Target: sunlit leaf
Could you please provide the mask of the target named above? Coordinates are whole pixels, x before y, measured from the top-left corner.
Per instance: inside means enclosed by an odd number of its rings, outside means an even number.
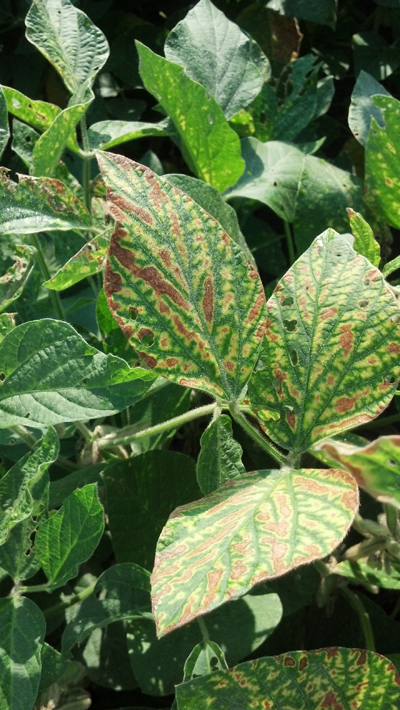
[[[189,197],[149,170],[123,157],[106,153],[98,153],[98,160],[108,187],[108,197],[111,213],[118,222],[111,243],[105,278],[105,288],[111,310],[130,342],[151,369],[182,385],[199,388],[230,399],[240,397],[255,362],[264,331],[265,315],[264,295],[261,282],[253,266],[237,245],[230,239],[217,222]]]
[[[204,496],[211,493],[229,479],[246,472],[241,459],[243,451],[239,443],[233,439],[232,430],[232,423],[230,417],[226,415],[222,415],[213,420],[203,434],[200,441],[201,449],[197,463],[197,480]]]
[[[36,249],[28,245],[15,246],[14,260],[13,264],[0,279],[0,312],[20,296],[23,290],[26,281],[30,274],[35,261]]]
[[[381,258],[380,255],[380,244],[375,240],[373,232],[370,226],[362,216],[362,215],[349,208],[347,208],[350,224],[354,238],[355,236],[354,248],[356,252],[366,257],[374,266],[379,267]]]
[[[339,470],[298,470],[284,469],[280,471],[258,471],[231,479],[212,494],[201,500],[179,508],[172,514],[159,539],[152,581],[153,610],[159,637],[210,611],[230,599],[237,598],[259,582],[282,575],[294,568],[325,556],[338,545],[351,523],[358,506],[357,486],[351,475]]]
[[[20,120],[25,122],[42,133],[49,128],[61,110],[58,106],[47,102],[37,100],[33,100],[23,94],[14,88],[3,86],[2,88],[6,100],[8,112]]]
[[[147,136],[165,136],[169,134],[167,128],[167,121],[162,121],[158,123],[121,121],[113,119],[99,122],[91,125],[88,131],[88,135],[89,145],[92,150],[100,149],[105,150],[131,140]]]
[[[270,419],[267,411],[264,423],[267,432],[276,443],[288,449],[303,451],[322,439],[371,420],[380,414],[389,403],[395,391],[399,374],[400,331],[394,317],[398,314],[397,303],[379,271],[364,257],[354,252],[346,239],[331,229],[320,235],[280,281],[267,305],[268,320],[261,358],[262,367],[251,378],[249,392],[252,405],[263,419],[262,409],[274,412],[276,418]]]
[[[395,271],[400,268],[400,256],[399,256],[397,257],[396,257],[385,265],[382,270],[383,275],[385,278]]]
[[[101,234],[89,242],[85,243],[81,250],[64,264],[54,275],[50,280],[46,281],[43,285],[50,289],[61,291],[71,286],[87,277],[95,274],[103,270],[105,263],[106,256],[110,243],[110,234]]]
[[[240,142],[238,136],[229,125],[221,109],[213,97],[209,95],[205,88],[185,75],[183,67],[173,63],[154,53],[147,47],[137,41],[137,47],[140,58],[140,73],[145,87],[160,103],[172,121],[178,135],[183,155],[189,166],[197,176],[215,187],[221,192],[237,181],[244,169],[244,164],[240,154]]]
[[[234,707],[240,708],[266,708],[270,710],[281,708],[295,708],[299,710],[314,710],[348,708],[354,707],[360,710],[390,710],[398,706],[400,699],[400,679],[393,664],[386,658],[370,651],[335,647],[309,652],[299,651],[245,662],[227,671],[218,671],[182,684],[177,687],[178,710],[196,710],[200,707],[210,707],[210,701],[219,710],[230,710]]]
[[[375,95],[381,95],[390,96],[389,92],[376,79],[366,72],[362,70],[358,75],[351,97],[348,119],[349,126],[356,139],[365,147],[367,142],[372,116],[376,120],[379,125],[383,126],[382,111],[374,103],[372,97]]]
[[[321,450],[351,473],[355,478],[359,486],[366,490],[370,495],[382,502],[389,503],[400,508],[400,436],[396,435],[380,436],[374,441],[363,446],[356,446],[351,443],[336,441],[329,439],[319,444],[316,448]]]

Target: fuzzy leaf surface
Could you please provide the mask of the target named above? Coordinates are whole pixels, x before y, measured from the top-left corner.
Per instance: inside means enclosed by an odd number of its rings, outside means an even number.
[[[84,562],[92,555],[98,544],[104,529],[104,512],[98,498],[96,485],[91,484],[77,490],[66,499],[62,507],[51,517],[40,526],[35,538],[35,551],[52,588],[62,586],[70,579],[76,576],[80,564]]]
[[[205,88],[188,77],[183,67],[173,63],[154,53],[148,47],[136,42],[140,60],[140,74],[146,89],[158,100],[172,121],[179,138],[179,142],[183,155],[189,166],[197,176],[213,186],[221,192],[237,181],[244,169],[244,164],[240,154],[240,141],[236,133],[229,125],[221,109],[216,101]]]
[[[90,126],[88,130],[88,137],[90,149],[95,150],[99,149],[106,150],[131,140],[147,136],[165,136],[169,134],[167,128],[167,121],[162,121],[158,123],[140,122],[133,122],[118,120],[115,119],[98,122]]]
[[[230,417],[226,415],[221,415],[209,425],[202,435],[200,440],[201,448],[197,463],[197,479],[203,495],[210,494],[229,479],[246,472],[241,459],[243,451],[239,443],[233,439],[232,430],[232,423]]]
[[[105,277],[105,287],[110,309],[128,339],[149,368],[182,385],[202,389],[212,394],[230,399],[239,397],[253,369],[265,327],[265,299],[261,282],[256,271],[245,255],[214,219],[189,197],[149,170],[121,156],[99,152],[98,159],[107,185],[110,210],[117,223],[111,242]]]
[[[107,253],[110,243],[110,234],[101,234],[89,242],[85,243],[81,250],[64,264],[54,275],[50,280],[46,281],[43,285],[52,290],[61,291],[66,289],[84,279],[101,271],[104,267]]]
[[[155,376],[141,368],[130,369],[124,360],[112,355],[106,355],[89,346],[68,323],[49,319],[42,319],[17,326],[0,342],[0,363],[4,378],[0,385],[0,428],[7,428],[16,424],[23,424],[39,428],[61,422],[81,420],[108,415],[121,411],[145,394]]]
[[[184,67],[187,74],[190,78],[205,87],[221,107],[227,120],[251,103],[261,91],[263,81],[269,78],[270,72],[269,62],[256,43],[222,12],[216,8],[210,0],[200,0],[184,19],[175,26],[168,36],[165,46],[165,55],[168,60]]]
[[[204,499],[176,509],[170,518],[159,539],[152,579],[152,600],[158,635],[161,636],[232,599],[239,597],[259,582],[277,577],[301,565],[323,557],[335,548],[346,533],[358,508],[358,489],[351,475],[341,470],[299,470],[283,469],[279,471],[258,471],[233,478]]]
[[[396,301],[379,271],[364,257],[355,253],[345,238],[330,229],[320,235],[280,281],[267,305],[268,320],[261,358],[263,365],[252,377],[249,389],[250,400],[260,419],[264,418],[262,410],[273,411],[275,419],[265,418],[264,425],[271,438],[279,445],[297,452],[306,450],[318,441],[371,420],[378,416],[389,403],[396,389],[399,376],[400,329],[393,319],[398,313]]]
[[[85,207],[61,181],[47,177],[37,178],[19,174],[19,181],[17,185],[3,173],[0,177],[0,199],[2,206],[0,218],[0,230],[2,234],[10,234],[14,233],[25,234],[35,233],[47,230],[57,230],[86,229],[91,226],[91,218]]]
[[[65,84],[72,94],[76,93],[83,84],[92,85],[97,74],[108,58],[109,52],[108,43],[103,33],[92,22],[85,13],[78,9],[68,0],[34,0],[26,17],[26,37],[51,63],[61,76]]]
[[[316,448],[320,450],[339,463],[354,476],[359,486],[365,490],[373,497],[384,503],[388,503],[400,508],[400,435],[390,435],[380,437],[372,442],[360,447],[343,441],[337,441],[329,439],[319,444]]]
[[[276,710],[284,707],[299,710],[317,710],[356,707],[360,710],[391,710],[400,703],[400,679],[394,666],[387,658],[371,651],[335,647],[309,652],[297,651],[273,657],[267,657],[243,663],[227,671],[216,671],[206,676],[189,681],[177,687],[177,698],[178,710],[196,710],[200,707],[208,708],[211,697],[218,710],[230,710],[234,707]]]
[[[0,624],[1,628],[0,645],[0,706],[6,710],[31,710],[35,702],[39,686],[41,671],[41,648],[43,643],[46,627],[44,616],[38,606],[28,598],[20,597],[12,597],[0,599]]]

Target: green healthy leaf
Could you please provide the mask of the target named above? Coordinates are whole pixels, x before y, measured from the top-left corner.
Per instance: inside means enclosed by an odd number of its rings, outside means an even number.
[[[226,481],[246,472],[241,459],[243,451],[240,445],[233,439],[232,430],[232,423],[230,417],[226,415],[222,415],[210,423],[202,435],[200,440],[201,448],[197,463],[197,480],[204,496],[211,493]]]
[[[69,669],[72,665],[71,662],[50,645],[46,643],[44,643],[41,650],[41,658],[42,666],[40,682],[38,691],[38,695],[44,692],[51,685],[59,680]]]
[[[81,489],[77,490],[66,499],[62,507],[50,518],[39,527],[35,540],[35,548],[37,556],[49,581],[49,585],[53,588],[62,586],[70,579],[76,576],[79,566],[91,556],[98,545],[104,529],[104,514],[103,509],[98,499],[96,485],[90,484]]]
[[[12,126],[12,149],[23,161],[28,168],[31,168],[33,160],[33,150],[40,136],[40,134],[33,128],[13,117]]]
[[[3,90],[0,85],[0,159],[8,142],[10,135],[9,127],[8,122],[8,112],[6,99]]]
[[[85,207],[61,181],[47,177],[37,178],[19,175],[19,184],[14,183],[4,172],[0,174],[0,199],[2,206],[0,221],[0,230],[2,234],[26,234],[35,233],[50,229],[55,230],[86,229],[91,226],[91,218]]]
[[[2,89],[6,100],[8,112],[17,118],[27,123],[34,128],[41,132],[45,131],[50,127],[61,110],[58,106],[47,102],[33,100],[23,94],[14,88],[3,86]]]
[[[141,368],[130,369],[124,360],[112,355],[106,355],[89,346],[68,323],[49,319],[42,319],[17,326],[0,342],[0,359],[3,378],[0,387],[0,428],[6,428],[20,423],[39,428],[61,422],[81,420],[114,414],[129,406],[146,393],[155,376]]]
[[[286,15],[300,19],[309,20],[316,23],[326,25],[332,28],[335,28],[337,16],[337,0],[270,0],[267,2],[264,0],[262,4],[266,4],[268,8],[277,12],[282,15]]]
[[[50,280],[46,281],[43,285],[52,290],[61,291],[68,288],[82,280],[103,270],[107,253],[110,243],[110,233],[105,233],[98,236],[89,242],[85,243],[81,250],[65,263],[54,275]]]
[[[37,605],[29,599],[22,597],[15,596],[10,598],[0,600],[0,706],[6,710],[31,710],[35,702],[39,686],[41,671],[41,649],[44,638],[46,626],[44,617]]]
[[[5,336],[15,328],[15,317],[14,319],[15,314],[5,313],[0,315],[0,343],[2,342]]]
[[[63,653],[67,652],[76,644],[82,643],[94,629],[101,628],[116,621],[129,619],[150,612],[150,576],[148,572],[135,564],[118,564],[111,567],[101,574],[97,581],[92,594],[83,601],[76,615],[67,625],[62,638],[62,647]]]
[[[307,450],[310,446],[327,437],[371,420],[378,416],[389,403],[395,391],[399,375],[400,330],[395,320],[399,310],[396,301],[379,271],[364,257],[354,252],[346,239],[331,229],[320,235],[280,281],[267,305],[268,321],[261,358],[261,368],[252,376],[249,391],[252,407],[257,410],[269,435],[279,445],[297,452]],[[269,419],[269,412],[274,412],[274,419]]]
[[[184,67],[187,75],[193,80],[204,86],[222,108],[226,118],[230,118],[243,108],[249,105],[261,90],[263,82],[270,77],[270,64],[255,41],[243,32],[208,0],[200,0],[184,19],[175,26],[170,33],[165,44],[165,53],[166,59]]]
[[[360,71],[352,93],[348,119],[349,126],[356,139],[365,147],[367,142],[372,117],[375,119],[379,126],[383,127],[382,111],[374,104],[372,96],[377,95],[381,95],[390,96],[389,92],[373,77],[365,71]]]
[[[258,471],[231,479],[212,494],[201,500],[179,508],[171,516],[159,539],[152,581],[153,612],[156,620],[158,636],[161,636],[232,599],[243,594],[257,583],[279,576],[301,565],[323,557],[335,548],[348,530],[358,506],[358,490],[352,475],[339,470],[292,470],[287,468],[279,471]]]
[[[15,246],[14,259],[14,264],[8,269],[4,275],[0,277],[0,313],[10,304],[17,299],[18,299],[22,292],[25,284],[32,270],[35,261],[36,249],[28,245]]]
[[[189,681],[177,687],[178,710],[196,710],[200,707],[208,707],[211,699],[217,710],[231,710],[234,705],[238,708],[267,708],[277,710],[281,707],[305,710],[328,708],[356,707],[360,710],[391,710],[400,703],[400,679],[393,664],[386,658],[370,651],[336,647],[309,652],[299,651],[245,662],[228,671],[217,671],[206,676]]]
[[[329,455],[331,459],[337,461],[354,476],[359,486],[366,490],[371,496],[382,502],[391,504],[400,507],[400,435],[381,436],[374,441],[363,446],[356,446],[351,443],[336,441],[329,439],[315,447]]]
[[[182,681],[182,670],[185,662],[194,646],[203,640],[199,624],[195,621],[177,629],[161,639],[157,640],[154,619],[142,618],[129,623],[130,632],[127,637],[133,671],[143,693],[159,696],[174,693],[174,685]],[[216,609],[203,619],[210,638],[219,645],[225,654],[229,667],[255,651],[273,632],[280,622],[282,615],[282,607],[278,595],[270,592],[259,593],[259,589],[257,594],[248,594]]]
[[[111,242],[105,277],[105,289],[113,315],[140,356],[151,369],[182,385],[199,388],[218,396],[225,395],[229,400],[240,397],[253,368],[264,331],[265,303],[262,284],[252,264],[216,221],[197,204],[164,179],[124,157],[100,152],[98,158],[108,188],[108,199],[111,212],[117,223]]]
[[[94,94],[89,86],[84,93],[80,96],[78,101],[73,101],[72,106],[70,100],[70,105],[58,114],[53,123],[42,135],[37,142],[33,151],[33,166],[32,171],[34,176],[53,176],[55,172],[62,154],[66,146],[72,144],[77,151],[78,149],[75,133],[75,128],[86,112],[91,103],[94,99]],[[34,0],[37,2],[46,0]],[[60,0],[64,2],[67,0]]]
[[[179,138],[179,142],[183,155],[189,166],[199,177],[222,192],[237,181],[244,169],[244,164],[240,154],[240,140],[226,120],[222,110],[205,88],[188,77],[184,72],[184,68],[161,57],[139,42],[136,42],[140,60],[140,74],[146,89],[158,100],[172,121]]]
[[[370,226],[362,216],[351,208],[347,208],[351,229],[355,238],[354,247],[356,252],[366,257],[375,267],[379,267],[381,258],[380,253],[380,244],[375,240],[373,232]]]
[[[387,278],[389,275],[395,271],[400,268],[400,256],[399,256],[389,262],[383,267],[382,272],[384,277]]]
[[[62,77],[65,84],[73,95],[84,85],[92,85],[97,74],[108,58],[109,52],[108,43],[104,35],[91,21],[83,11],[77,9],[69,0],[34,0],[25,19],[26,29],[26,37],[51,63]]]
[[[40,445],[34,452],[25,456],[8,471],[0,480],[0,546],[6,541],[13,527],[30,516],[38,516],[43,508],[43,498],[48,488],[49,482],[47,471],[48,467],[57,459],[59,450],[59,442],[57,434],[53,428],[49,428]]]
[[[154,450],[147,452],[134,458],[112,464],[105,469],[103,475],[107,497],[107,512],[112,539],[113,548],[118,562],[134,562],[148,569],[152,570],[157,540],[170,514],[178,505],[186,503],[200,497],[201,493],[196,482],[195,461],[188,456],[175,452]]]
[[[380,126],[374,118],[371,119],[371,128],[366,146],[365,161],[366,203],[372,207],[377,206],[384,218],[394,227],[400,227],[400,177],[399,162],[397,156],[400,132],[400,120],[399,116],[400,102],[391,97],[381,96],[374,96],[373,101],[376,107],[382,110],[384,126]]]
[[[99,122],[91,125],[88,131],[88,137],[90,149],[94,150],[98,149],[105,150],[131,140],[147,136],[164,136],[169,135],[167,121],[162,121],[158,123],[121,121],[113,119]]]
[[[392,568],[390,575],[383,569],[379,569],[372,567],[366,560],[360,559],[354,562],[346,560],[335,566],[334,573],[345,577],[355,582],[365,585],[370,588],[372,584],[382,589],[400,589],[400,572]]]
[[[206,675],[216,670],[227,670],[228,666],[226,662],[225,656],[221,648],[214,642],[208,640],[196,645],[186,660],[184,668],[184,682],[192,679],[196,677]]]

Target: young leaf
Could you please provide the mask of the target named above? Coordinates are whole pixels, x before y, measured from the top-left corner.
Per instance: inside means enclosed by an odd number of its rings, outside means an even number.
[[[184,19],[175,26],[169,34],[165,46],[166,59],[184,67],[187,75],[193,80],[201,84],[214,97],[228,119],[250,104],[260,91],[264,80],[268,79],[270,74],[270,65],[255,41],[249,38],[236,24],[232,22],[208,0],[200,0]]]
[[[357,213],[352,208],[347,208],[350,224],[355,240],[354,247],[356,252],[366,257],[374,266],[379,267],[381,258],[380,255],[380,245],[375,239],[371,227],[364,219],[361,214]]]
[[[346,533],[358,508],[358,489],[352,475],[339,470],[297,470],[283,469],[279,471],[258,471],[231,479],[212,494],[201,500],[179,508],[171,516],[159,539],[152,581],[153,610],[159,637],[224,603],[243,594],[257,583],[282,575],[294,568],[325,556],[335,548]]]
[[[140,122],[134,122],[115,120],[108,120],[92,124],[88,130],[88,137],[90,149],[94,150],[98,149],[105,150],[131,140],[147,136],[165,136],[169,135],[167,121],[162,121],[158,123]]]
[[[84,600],[75,616],[66,626],[62,639],[62,647],[63,653],[67,653],[74,645],[82,643],[94,629],[103,627],[109,624],[120,620],[124,620],[150,612],[150,576],[148,572],[137,565],[128,563],[114,565],[101,574],[97,581],[92,594]]]
[[[0,358],[3,380],[0,385],[0,429],[21,424],[40,428],[61,422],[81,420],[113,414],[129,406],[146,392],[155,376],[141,368],[130,369],[124,360],[112,355],[106,355],[89,346],[68,323],[44,318],[17,326],[0,342]]]
[[[221,415],[209,425],[202,435],[200,442],[201,448],[197,463],[197,480],[204,496],[211,493],[226,481],[246,472],[241,460],[243,451],[240,445],[232,437],[232,423],[230,417],[226,415]]]
[[[0,159],[8,142],[10,135],[9,127],[8,122],[8,115],[7,104],[2,87],[0,85]]]
[[[0,707],[9,710],[31,710],[35,702],[39,686],[41,671],[41,650],[44,638],[46,627],[44,616],[37,605],[28,598],[15,596],[0,599]]]
[[[84,206],[63,183],[56,179],[44,177],[37,178],[19,175],[19,184],[13,183],[3,171],[0,175],[0,199],[2,206],[0,218],[0,230],[2,234],[29,234],[51,229],[53,230],[86,229],[91,226],[91,217]]]
[[[389,92],[376,79],[366,72],[361,70],[357,78],[351,97],[348,119],[349,126],[355,137],[364,148],[366,146],[371,123],[372,116],[381,127],[383,125],[382,112],[374,103],[372,97],[375,95],[381,95],[390,96]]]
[[[264,707],[273,710],[277,706],[299,710],[312,710],[322,708],[356,708],[360,710],[372,710],[397,707],[400,702],[400,679],[393,664],[379,654],[364,650],[335,647],[309,652],[299,651],[245,662],[228,671],[218,671],[176,686],[178,710],[196,710],[200,707],[206,707],[211,697],[217,710],[231,710],[235,705],[239,708]]]
[[[387,263],[383,268],[382,272],[384,277],[386,278],[392,273],[398,269],[400,268],[400,256],[399,256]]]
[[[98,160],[108,187],[108,199],[111,212],[117,223],[111,242],[105,277],[105,288],[111,310],[130,342],[151,369],[182,385],[199,388],[230,400],[240,397],[253,368],[264,331],[265,302],[262,284],[252,264],[212,217],[190,198],[148,169],[120,156],[98,152]]]
[[[179,142],[183,155],[189,166],[199,177],[222,192],[237,181],[244,169],[244,164],[240,154],[240,140],[226,120],[222,110],[213,97],[209,95],[205,88],[188,77],[181,66],[168,61],[154,53],[142,43],[136,42],[140,60],[140,74],[146,89],[158,100],[171,119],[179,138]]]
[[[262,409],[272,411],[276,416],[263,422],[267,432],[276,443],[295,452],[304,451],[320,440],[373,419],[388,405],[395,391],[399,374],[400,331],[395,319],[398,313],[397,303],[379,271],[352,249],[346,239],[331,229],[320,235],[280,281],[267,305],[268,321],[261,358],[263,365],[251,378],[249,393],[252,405],[263,419]]]
[[[84,85],[92,85],[97,74],[108,58],[109,52],[108,43],[104,35],[91,21],[83,11],[77,9],[69,0],[34,0],[26,17],[26,37],[52,64],[61,76],[65,84],[73,95]]]
[[[389,503],[400,508],[400,435],[381,436],[374,441],[363,446],[357,446],[350,443],[342,442],[329,439],[319,444],[316,448],[329,455],[331,459],[338,462],[355,477],[357,483],[373,497],[384,503]]]
[[[76,576],[79,566],[91,556],[99,543],[104,527],[104,514],[103,509],[98,499],[96,485],[91,484],[77,490],[66,499],[63,505],[55,515],[39,526],[35,539],[35,548],[37,556],[52,588],[63,586],[69,580]]]
[[[23,94],[14,88],[3,86],[2,89],[6,100],[8,112],[20,120],[28,124],[42,133],[50,127],[61,110],[58,106],[47,102],[37,100],[33,100]]]
[[[32,453],[25,456],[8,471],[0,480],[0,508],[2,512],[0,524],[0,545],[6,542],[13,527],[30,516],[38,516],[44,506],[43,497],[47,493],[49,482],[47,471],[48,467],[57,459],[59,450],[59,442],[57,434],[53,428],[49,428],[37,449]]]
[[[15,246],[14,259],[14,264],[8,269],[4,275],[0,277],[0,313],[10,304],[17,299],[18,299],[22,292],[25,284],[32,270],[34,264],[36,253],[36,249],[28,245]]]
[[[85,243],[81,250],[65,263],[54,275],[51,279],[42,284],[48,288],[58,291],[66,289],[87,277],[95,274],[103,270],[105,263],[106,256],[110,243],[110,234],[105,233],[98,236],[89,242]]]

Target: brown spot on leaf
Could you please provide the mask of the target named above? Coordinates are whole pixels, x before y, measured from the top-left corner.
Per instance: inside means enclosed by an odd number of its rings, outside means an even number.
[[[333,375],[329,375],[327,378],[327,383],[330,387],[331,386],[333,385],[335,381],[335,377]]]
[[[138,353],[141,358],[150,369],[154,369],[155,368],[157,364],[157,360],[153,357],[145,353],[138,350],[137,351]]]
[[[344,710],[342,704],[338,702],[336,696],[332,690],[329,690],[325,695],[323,701],[320,706],[322,708],[326,708],[330,710]]]
[[[390,187],[393,185],[393,181],[390,178],[386,177],[385,179],[385,183]]]
[[[307,657],[305,657],[305,656],[301,658],[299,662],[299,670],[301,671],[308,666],[308,662]]]
[[[320,319],[324,321],[328,319],[332,318],[337,315],[338,309],[335,307],[331,307],[325,309],[321,312]]]
[[[342,397],[338,399],[335,406],[335,411],[336,409],[337,413],[341,414],[354,408],[354,405],[358,398],[358,396],[355,396],[351,398],[347,397]]]
[[[167,268],[171,268],[171,256],[169,251],[165,249],[163,249],[158,252],[164,264]]]
[[[248,317],[248,322],[252,322],[258,318],[261,310],[264,307],[265,301],[264,291],[261,291],[258,295],[252,307],[249,312]]]
[[[154,338],[154,334],[152,330],[147,328],[141,328],[137,334],[141,342],[142,342],[143,338],[147,336],[149,336],[152,338]]]
[[[394,342],[393,342],[388,346],[387,351],[390,353],[397,354],[400,350],[400,345]]]
[[[234,368],[234,364],[230,361],[224,361],[224,366],[227,371],[231,373],[233,372]]]
[[[296,664],[295,660],[291,657],[290,656],[286,656],[284,659],[284,661],[283,665],[286,667],[294,667]]]
[[[172,358],[167,358],[166,361],[167,366],[172,368],[173,367],[177,364],[179,363],[179,362],[178,358],[176,358],[170,357]]]
[[[289,425],[292,430],[295,430],[296,424],[296,417],[292,412],[288,412],[287,414],[286,412],[286,418]]]
[[[211,323],[213,320],[214,300],[213,283],[211,276],[207,276],[207,277],[204,283],[204,295],[202,301],[202,306],[205,317],[207,323]]]
[[[352,349],[353,341],[352,324],[347,324],[340,326],[339,330],[340,330],[342,334],[339,339],[340,344],[344,351],[345,357],[347,357]]]

